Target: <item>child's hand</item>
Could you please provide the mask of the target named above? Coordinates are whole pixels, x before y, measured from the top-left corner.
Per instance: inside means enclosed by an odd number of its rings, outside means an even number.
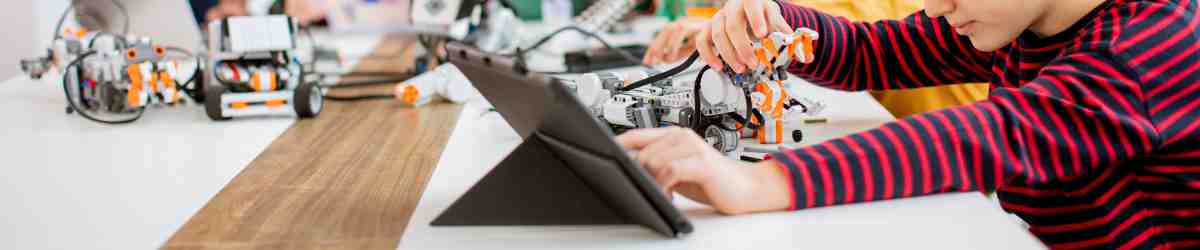
[[[738,214],[754,212],[783,210],[787,208],[791,200],[787,178],[778,168],[775,162],[764,162],[757,165],[749,166],[727,158],[709,145],[694,132],[684,128],[673,127],[669,128],[642,129],[629,131],[617,137],[617,142],[628,149],[640,150],[635,159],[650,173],[666,195],[671,198],[674,192],[679,192],[690,199],[712,206],[719,212],[725,214]]]
[[[248,12],[245,0],[222,0],[215,6],[209,9],[206,15],[206,21],[209,22],[232,16],[243,16],[248,15]]]
[[[681,60],[688,56],[695,51],[695,41],[698,40],[696,36],[702,29],[708,26],[708,20],[704,19],[690,18],[686,18],[674,22],[663,28],[650,45],[644,57],[643,64],[660,64],[673,62]]]
[[[722,58],[736,73],[742,73],[758,65],[753,53],[753,43],[773,32],[793,33],[781,14],[779,6],[772,0],[730,0],[725,5],[711,20],[708,27],[702,29],[698,37],[706,37],[711,39],[696,39],[696,46],[702,58],[711,68],[719,70],[723,69]]]

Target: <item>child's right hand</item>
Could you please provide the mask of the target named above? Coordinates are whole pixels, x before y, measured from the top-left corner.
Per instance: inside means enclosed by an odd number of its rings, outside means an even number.
[[[626,149],[639,151],[635,158],[659,186],[664,194],[670,198],[677,192],[694,201],[712,206],[718,212],[724,214],[741,214],[746,213],[783,210],[789,207],[792,197],[789,176],[779,169],[779,162],[765,161],[752,165],[746,165],[728,158],[716,150],[692,130],[680,127],[630,130],[617,137],[616,141]]]
[[[722,70],[727,63],[736,73],[742,73],[759,65],[753,54],[753,43],[773,32],[792,33],[791,28],[784,19],[776,2],[769,0],[730,0],[725,5],[713,18],[706,27],[701,30],[698,37],[712,39],[697,39],[695,45],[705,63],[715,70]]]

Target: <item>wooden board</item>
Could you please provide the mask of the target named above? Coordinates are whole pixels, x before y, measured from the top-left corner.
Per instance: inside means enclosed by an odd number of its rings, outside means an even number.
[[[315,119],[300,120],[285,132],[173,235],[162,248],[171,249],[395,249],[449,137],[462,107],[439,102],[419,109],[405,108],[388,99],[357,102],[326,102],[324,112]],[[409,38],[388,37],[375,49],[374,54],[408,53],[415,43]],[[401,70],[411,67],[411,62],[365,61],[355,69],[364,71]],[[347,95],[390,92],[391,85],[332,90],[330,94]]]

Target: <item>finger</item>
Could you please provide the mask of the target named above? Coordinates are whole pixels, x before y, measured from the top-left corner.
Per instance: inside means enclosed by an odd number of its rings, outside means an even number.
[[[711,68],[718,71],[723,70],[723,66],[720,61],[719,57],[715,53],[713,45],[710,39],[703,39],[711,37],[710,27],[704,27],[696,37],[698,39],[693,39],[693,43],[702,60]]]
[[[686,182],[682,182],[677,184],[673,187],[672,191],[683,195],[694,201],[707,205],[712,205],[710,200],[704,192],[702,188],[698,185]]]
[[[683,59],[693,53],[696,49],[693,45],[689,42],[682,46],[677,50],[672,52],[670,56],[670,61],[678,61]]]
[[[667,49],[663,52],[670,52],[668,56],[673,57],[675,51],[677,51],[686,44],[689,36],[693,35],[693,32],[685,31],[682,25],[678,25],[674,27],[676,31],[671,32],[670,36],[666,41],[670,45],[666,47]]]
[[[652,128],[648,129],[637,129],[628,131],[616,137],[615,139],[619,145],[623,147],[636,150],[640,150],[658,140],[669,133],[670,128]]]
[[[737,59],[749,70],[756,68],[758,64],[758,60],[754,57],[752,40],[757,40],[757,38],[750,38],[752,37],[745,25],[745,18],[727,18],[725,27],[726,29],[726,34],[735,51]],[[740,13],[739,16],[744,16],[744,13]]]
[[[662,136],[654,142],[642,149],[635,158],[640,164],[649,169],[656,169],[664,166],[667,164],[654,164],[650,160],[669,151],[673,148],[679,147],[679,144],[687,137],[682,137],[679,131],[683,128],[672,128],[666,135]]]
[[[724,26],[727,25],[726,18],[716,18],[711,24],[711,38],[722,61],[730,66],[734,71],[739,73],[744,72],[745,69],[728,37],[729,35]]]
[[[206,16],[206,22],[211,22],[216,20],[219,18],[218,13],[214,10],[209,10]]]
[[[766,8],[766,15],[771,26],[773,30],[785,33],[786,34],[793,34],[793,29],[787,22],[782,15],[779,8],[777,8],[777,5],[773,5],[769,8]]]
[[[673,187],[679,183],[678,179],[676,176],[677,171],[669,167],[658,169],[655,171],[651,171],[651,175],[655,178],[655,182],[659,185],[660,190],[665,195],[669,197],[669,199],[673,199]]]
[[[665,29],[659,33],[651,43],[644,57],[643,64],[653,64],[657,63],[656,59],[660,56],[658,55],[665,45],[667,37],[668,37],[669,29]]]
[[[704,152],[696,149],[700,147],[708,147],[708,145],[702,142],[698,145],[694,145],[696,142],[688,140],[686,137],[678,136],[671,137],[671,139],[665,140],[662,143],[672,145],[664,150],[653,153],[655,154],[646,155],[647,160],[645,165],[655,166],[656,168],[660,167],[667,166],[677,159],[696,157]]]
[[[743,10],[747,21],[755,37],[761,38],[767,36],[769,30],[768,22],[764,15],[765,14],[764,7],[766,3],[754,1],[752,2],[743,2],[744,6]]]

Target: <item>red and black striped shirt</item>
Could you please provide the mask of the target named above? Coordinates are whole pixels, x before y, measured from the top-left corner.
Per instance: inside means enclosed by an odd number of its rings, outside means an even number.
[[[1027,32],[998,52],[978,52],[943,19],[917,13],[904,19],[869,23],[853,22],[801,7],[784,4],[781,12],[792,26],[813,28],[821,33],[815,63],[791,65],[790,72],[825,87],[849,91],[900,89],[969,82],[991,82],[991,97],[978,103],[918,115],[818,145],[773,155],[790,177],[796,209],[950,192],[996,191],[1004,209],[1020,216],[1043,242],[1055,249],[1105,248],[1129,249],[1200,248],[1200,70],[1200,35],[1197,31],[1197,0],[1108,1],[1066,31],[1049,38]]]

